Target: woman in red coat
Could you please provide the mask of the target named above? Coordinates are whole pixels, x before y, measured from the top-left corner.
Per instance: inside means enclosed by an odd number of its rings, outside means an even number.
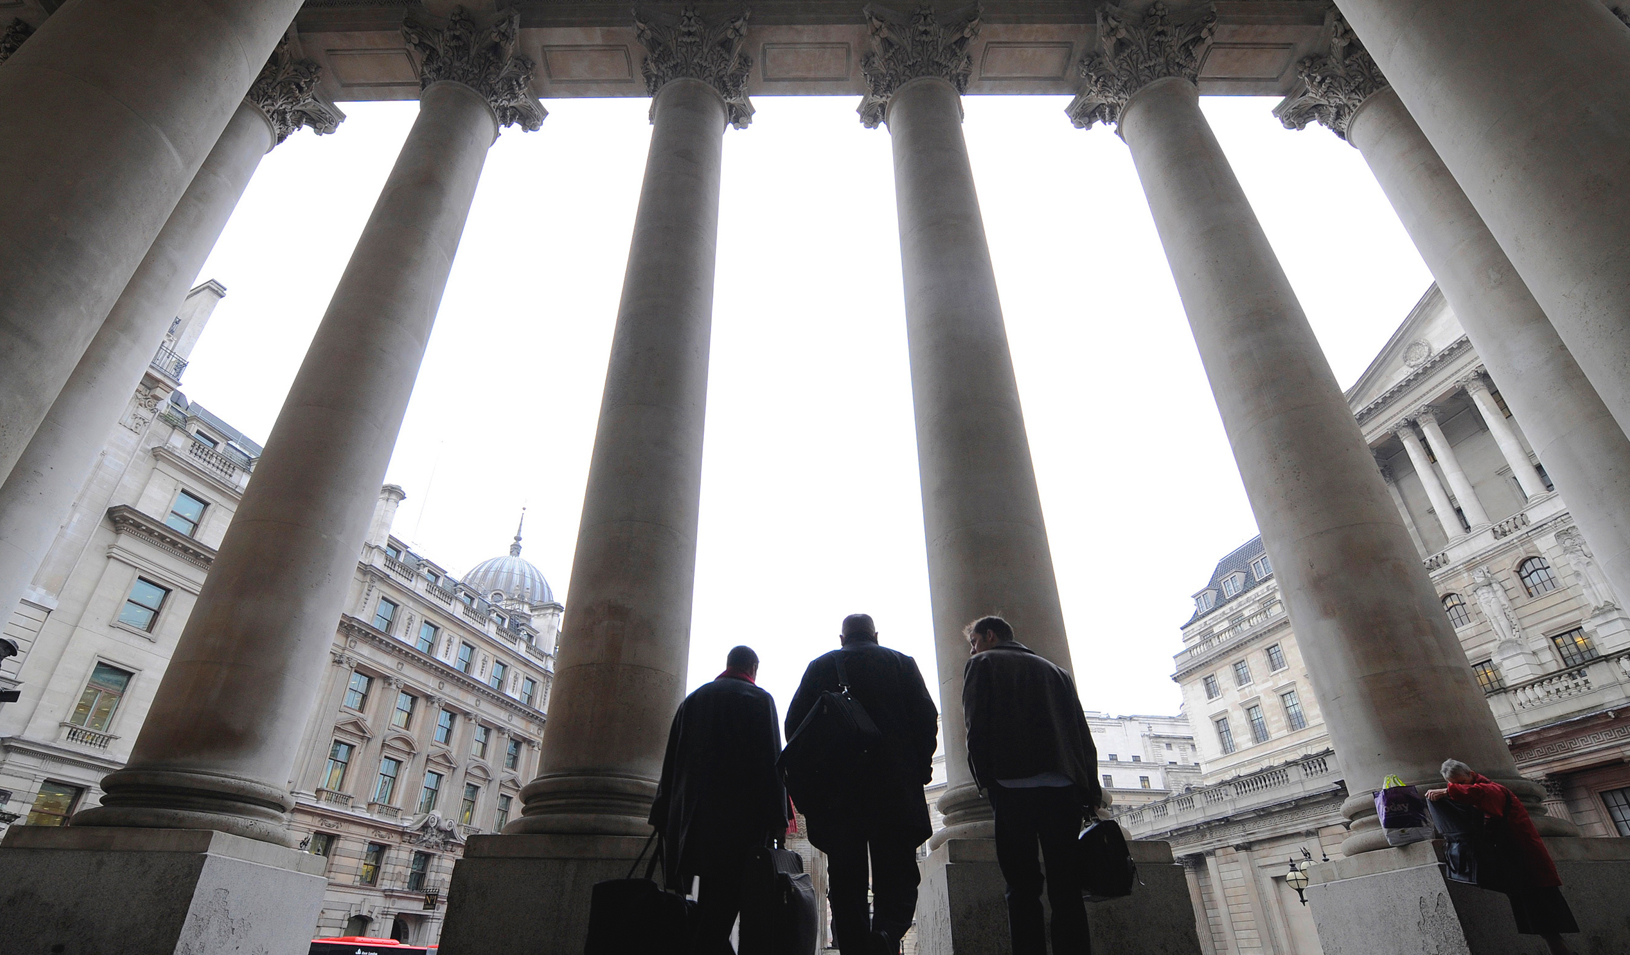
[[[1503,820],[1511,853],[1510,860],[1517,882],[1507,890],[1519,934],[1541,935],[1555,955],[1569,955],[1570,950],[1561,938],[1561,933],[1577,933],[1579,929],[1568,905],[1560,892],[1561,880],[1551,857],[1523,804],[1510,789],[1475,772],[1465,763],[1450,758],[1440,768],[1447,786],[1426,792],[1428,800],[1446,799],[1480,809],[1487,817]]]

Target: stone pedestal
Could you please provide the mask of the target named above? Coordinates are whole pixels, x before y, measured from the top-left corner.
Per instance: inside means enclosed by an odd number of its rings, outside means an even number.
[[[917,915],[920,955],[1006,955],[1011,949],[1004,892],[1006,887],[997,862],[994,839],[953,838],[936,847],[926,859]],[[1093,951],[1123,955],[1199,955],[1201,950],[1190,893],[1182,866],[1175,863],[1168,843],[1140,840],[1129,844],[1138,868],[1139,883],[1129,897],[1088,905],[1088,915]]]
[[[1305,893],[1318,929],[1323,955],[1396,955],[1405,951],[1459,955],[1543,955],[1549,951],[1542,938],[1517,934],[1508,901],[1504,895],[1447,880],[1442,864],[1441,840],[1367,853],[1313,866],[1309,871],[1310,884]],[[1563,938],[1575,953],[1617,953],[1630,951],[1630,917],[1624,900],[1630,896],[1630,839],[1547,838],[1546,842],[1564,883],[1562,889],[1582,931]]]
[[[441,955],[476,955],[501,951],[524,952],[534,955],[582,955],[586,938],[592,888],[596,882],[625,878],[647,840],[643,837],[548,834],[509,834],[469,837],[462,858],[455,865],[448,893],[448,911],[440,941]],[[549,918],[532,917],[526,913],[537,913],[545,903]]]
[[[327,885],[324,858],[260,841],[206,830],[12,826],[0,844],[0,912],[4,913],[0,952],[76,955],[151,955],[193,953],[212,955],[291,955],[307,949]]]

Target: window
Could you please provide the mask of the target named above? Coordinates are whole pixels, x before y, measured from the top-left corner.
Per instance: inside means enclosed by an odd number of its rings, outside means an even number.
[[[387,557],[393,560],[400,560],[402,556],[402,551],[398,547],[391,543],[387,542],[384,549]]]
[[[1253,681],[1247,661],[1239,661],[1232,665],[1236,686],[1242,687],[1252,684]]]
[[[1304,713],[1300,705],[1299,698],[1295,690],[1290,690],[1280,694],[1288,725],[1292,731],[1304,729],[1307,725]]]
[[[342,787],[354,747],[350,744],[335,739],[332,744],[322,785],[325,789],[337,791]]]
[[[1210,610],[1215,605],[1216,592],[1207,590],[1203,592],[1195,597],[1197,613],[1204,613]]]
[[[408,693],[399,691],[394,711],[391,718],[391,725],[399,728],[406,729],[410,727],[417,698]]]
[[[392,805],[401,765],[399,760],[389,757],[384,757],[381,761],[379,776],[372,801],[384,805]]]
[[[457,657],[457,668],[467,674],[472,672],[473,660],[475,651],[473,646],[467,643],[461,643]]]
[[[330,857],[333,845],[333,837],[331,833],[314,831],[309,837],[307,845],[308,853],[317,856]]]
[[[1576,628],[1564,633],[1552,636],[1551,639],[1565,666],[1573,667],[1599,658],[1599,654],[1593,643],[1581,628]]]
[[[443,775],[432,771],[426,771],[424,778],[422,792],[418,805],[417,812],[422,814],[431,812],[436,808],[440,786],[443,780]]]
[[[1452,625],[1457,628],[1466,626],[1471,623],[1471,618],[1465,602],[1461,595],[1453,593],[1442,596],[1442,605]]]
[[[1600,795],[1608,811],[1609,816],[1620,836],[1630,836],[1630,787],[1613,790],[1603,791]]]
[[[480,790],[478,786],[472,783],[465,783],[459,822],[464,825],[473,825],[473,821]]]
[[[398,605],[387,599],[381,598],[377,605],[373,625],[377,629],[389,633],[395,615],[398,609]]]
[[[1164,743],[1164,748],[1169,751],[1173,749],[1173,744],[1169,743]]]
[[[444,709],[439,712],[437,725],[434,735],[435,742],[450,746],[455,720],[455,714],[448,710]]]
[[[73,725],[100,732],[107,731],[114,713],[133,675],[129,672],[103,663],[97,663],[78,704],[70,717],[69,722]]]
[[[1139,779],[1141,788],[1146,789],[1150,789],[1152,788],[1150,776],[1140,776]]]
[[[25,825],[38,826],[64,826],[76,807],[78,799],[83,795],[83,788],[47,781],[42,783],[25,821]]]
[[[1137,763],[1141,762],[1141,756],[1137,755],[1133,755],[1130,762]]]
[[[412,857],[406,888],[410,891],[423,891],[425,886],[431,859],[431,854],[417,850]]]
[[[497,806],[494,819],[494,831],[501,831],[507,824],[512,806],[512,797],[508,795],[499,795],[497,799]]]
[[[1271,575],[1272,571],[1270,561],[1267,555],[1263,554],[1253,559],[1250,563],[1251,570],[1257,580],[1261,580]]]
[[[1228,576],[1221,581],[1221,586],[1225,599],[1232,598],[1242,592],[1244,588],[1244,574],[1236,573]]]
[[[523,677],[521,685],[520,701],[527,706],[534,706],[537,693],[537,682],[533,679],[529,677]]]
[[[1245,710],[1254,743],[1262,743],[1269,739],[1269,733],[1264,714],[1260,705],[1252,705]]]
[[[492,671],[488,679],[488,683],[492,688],[502,690],[509,665],[500,661],[493,664]]]
[[[1207,675],[1203,680],[1204,689],[1208,700],[1217,698],[1220,694],[1220,684],[1215,675]]]
[[[521,747],[520,740],[512,739],[508,741],[507,748],[504,760],[504,765],[506,769],[517,770],[520,759]]]
[[[1287,668],[1287,663],[1281,645],[1275,644],[1270,646],[1266,650],[1266,656],[1270,666],[1270,670],[1275,672]]]
[[[1113,778],[1111,774],[1103,774],[1101,778],[1102,780],[1102,786],[1106,788],[1113,788]]]
[[[364,709],[371,686],[372,678],[359,672],[353,672],[351,677],[344,701],[344,706],[359,711]]]
[[[426,570],[426,577],[431,585],[439,587],[442,581],[442,577],[435,570]]]
[[[433,653],[439,628],[432,624],[425,622],[421,624],[415,645],[420,651],[428,654]]]
[[[1546,561],[1539,557],[1531,557],[1521,562],[1518,568],[1519,577],[1529,597],[1535,597],[1557,589],[1558,584]]]
[[[1113,762],[1117,762],[1118,758],[1117,754],[1109,753],[1108,756],[1108,761]]]
[[[164,523],[171,528],[189,537],[194,536],[201,522],[207,503],[184,490],[178,492],[176,498]]]
[[[359,884],[376,886],[386,850],[385,845],[369,842],[366,849],[359,876]]]
[[[134,584],[118,618],[119,622],[145,632],[152,632],[158,614],[169,594],[169,590],[143,578],[138,578]]]
[[[1502,676],[1491,660],[1486,660],[1479,662],[1473,663],[1472,668],[1481,689],[1486,692],[1501,689],[1504,685]]]
[[[1512,414],[1507,405],[1501,393],[1497,390],[1489,388],[1490,396],[1505,418],[1510,418]]]
[[[1214,719],[1214,723],[1223,754],[1232,754],[1236,748],[1227,716]]]
[[[485,759],[487,755],[491,730],[486,726],[478,724],[473,727],[472,735],[473,739],[472,748],[472,755],[477,758]]]
[[[193,432],[193,437],[198,441],[211,449],[218,449],[219,445],[219,441],[211,436],[201,431]]]

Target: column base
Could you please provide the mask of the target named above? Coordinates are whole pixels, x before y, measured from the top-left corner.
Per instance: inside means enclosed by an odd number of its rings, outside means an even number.
[[[558,834],[472,835],[455,865],[448,891],[448,907],[439,942],[441,955],[478,955],[502,951],[526,952],[532,955],[582,955],[586,939],[592,888],[597,882],[625,878],[648,838],[640,836]]]
[[[155,955],[160,953],[224,955],[303,952],[308,948],[327,886],[322,858],[253,839],[204,830],[12,826],[0,843],[0,911],[6,912],[3,946],[7,952],[52,952],[71,955]]]
[[[948,839],[933,850],[926,861],[917,912],[918,952],[922,955],[991,955],[1011,950],[1003,880],[996,858],[994,839]],[[1168,843],[1137,840],[1130,843],[1140,882],[1129,897],[1087,905],[1093,951],[1132,955],[1201,955],[1196,919],[1184,871],[1174,860]]]
[[[1396,955],[1401,952],[1451,952],[1466,955],[1547,955],[1549,948],[1539,936],[1518,935],[1506,896],[1446,879],[1442,865],[1442,841],[1429,841],[1355,856],[1312,866],[1306,895],[1324,955]],[[1581,928],[1581,934],[1562,936],[1574,952],[1630,952],[1630,920],[1625,917],[1624,899],[1630,895],[1630,839],[1546,838],[1546,843],[1563,881],[1562,891]]]

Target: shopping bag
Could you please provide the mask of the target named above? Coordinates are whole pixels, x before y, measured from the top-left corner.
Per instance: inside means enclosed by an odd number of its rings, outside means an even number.
[[[694,904],[681,895],[660,889],[652,876],[664,854],[660,836],[654,834],[631,866],[627,878],[596,883],[591,890],[588,936],[584,955],[631,955],[635,953],[683,952],[690,943]],[[643,878],[635,878],[634,874],[655,841],[658,849],[652,856]]]
[[[1121,829],[1113,820],[1092,818],[1078,836],[1077,858],[1082,880],[1082,895],[1085,900],[1097,902],[1130,895],[1136,878],[1136,867]]]
[[[1407,786],[1397,775],[1389,775],[1384,781],[1382,789],[1374,792],[1375,806],[1382,828],[1389,830],[1432,829],[1425,797],[1413,786]]]
[[[780,848],[759,848],[754,851],[745,868],[741,899],[738,952],[742,955],[813,955],[817,940],[817,902],[810,875],[804,872],[802,858],[795,852]]]

